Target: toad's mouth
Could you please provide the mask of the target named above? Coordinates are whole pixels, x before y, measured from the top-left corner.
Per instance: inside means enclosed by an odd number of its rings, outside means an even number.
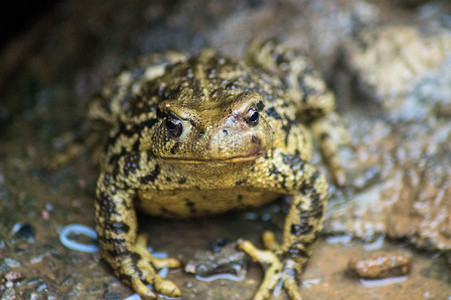
[[[197,159],[189,158],[173,158],[175,157],[169,158],[165,158],[164,160],[182,164],[212,164],[219,163],[217,164],[235,163],[239,163],[255,161],[256,160],[264,154],[262,153],[256,153],[258,154],[254,154],[245,156],[236,156],[228,158],[195,158]]]

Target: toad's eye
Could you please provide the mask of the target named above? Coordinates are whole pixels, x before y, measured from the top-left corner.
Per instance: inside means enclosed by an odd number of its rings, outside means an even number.
[[[181,136],[183,129],[182,123],[180,119],[171,114],[172,115],[168,115],[166,118],[165,124],[171,136],[176,137],[176,138]]]
[[[255,126],[258,124],[259,120],[259,112],[252,108],[247,112],[247,114],[245,118],[246,123],[250,125],[251,126]]]

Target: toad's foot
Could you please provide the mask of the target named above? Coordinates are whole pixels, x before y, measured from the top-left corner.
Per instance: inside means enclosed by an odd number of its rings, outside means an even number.
[[[298,288],[298,284],[296,278],[297,273],[296,264],[294,260],[288,258],[282,260],[276,253],[276,249],[266,250],[257,249],[251,242],[240,240],[237,246],[238,249],[243,251],[250,255],[254,261],[258,261],[265,269],[265,277],[258,291],[254,297],[254,300],[264,300],[269,298],[272,292],[278,283],[282,280],[283,286],[291,299],[296,300],[301,300],[302,298]],[[265,244],[271,248],[271,241],[269,244],[265,242]]]
[[[130,254],[120,259],[119,266],[116,270],[117,275],[124,281],[130,285],[143,299],[155,299],[158,297],[146,286],[146,282],[152,285],[156,292],[171,297],[180,297],[181,293],[175,284],[171,281],[163,279],[156,271],[164,267],[173,268],[181,267],[181,263],[179,260],[172,258],[155,258],[146,248],[146,239],[145,235],[139,235],[134,245],[129,249]]]
[[[340,151],[345,148],[350,149],[351,147],[351,138],[342,121],[338,114],[334,113],[330,113],[327,118],[323,118],[311,123],[311,127],[314,134],[319,142],[322,154],[328,165],[335,184],[340,187],[344,187],[346,179],[345,170],[342,159],[340,155]]]

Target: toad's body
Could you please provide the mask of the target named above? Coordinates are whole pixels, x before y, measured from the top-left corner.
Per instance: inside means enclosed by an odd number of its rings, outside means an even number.
[[[270,233],[264,234],[264,242],[268,250],[259,250],[247,241],[240,242],[239,247],[266,266],[266,277],[255,299],[266,299],[279,280],[283,280],[287,293],[294,299],[300,298],[296,278],[311,253],[311,246],[321,226],[326,202],[327,181],[309,162],[312,152],[309,134],[298,120],[309,122],[321,138],[321,145],[338,181],[342,175],[334,146],[328,137],[328,115],[333,110],[334,100],[315,71],[302,58],[286,48],[268,42],[252,45],[244,62],[217,56],[211,51],[204,51],[198,56],[189,58],[175,52],[147,57],[104,87],[100,97],[91,105],[90,114],[93,119],[100,119],[110,124],[111,130],[102,161],[97,190],[96,220],[102,254],[120,278],[143,296],[154,297],[143,282],[151,283],[157,292],[176,297],[181,293],[174,284],[158,276],[155,270],[163,266],[176,267],[180,264],[176,259],[157,260],[149,254],[141,237],[137,237],[136,209],[152,215],[179,218],[196,217],[262,205],[280,195],[293,195],[293,200],[286,219],[282,245],[277,244]]]

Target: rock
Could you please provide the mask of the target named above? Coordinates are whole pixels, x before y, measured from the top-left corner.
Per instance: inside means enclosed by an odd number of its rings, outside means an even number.
[[[397,252],[377,252],[371,254],[368,258],[362,259],[353,258],[348,262],[347,272],[355,275],[361,278],[370,279],[378,279],[406,275],[409,271],[411,267],[411,259],[409,255]]]
[[[451,125],[447,109],[451,104],[451,27],[447,26],[444,15],[449,14],[445,7],[440,11],[440,4],[428,4],[418,9],[414,22],[401,18],[395,22],[387,22],[380,26],[363,27],[353,41],[345,46],[345,63],[353,79],[349,82],[357,82],[357,96],[353,101],[361,110],[372,111],[364,117],[359,117],[354,114],[349,126],[355,149],[354,162],[350,168],[348,201],[341,205],[332,207],[326,225],[326,231],[331,233],[344,232],[368,241],[382,234],[394,240],[407,240],[419,248],[447,250],[451,248],[450,228],[451,200]]]

